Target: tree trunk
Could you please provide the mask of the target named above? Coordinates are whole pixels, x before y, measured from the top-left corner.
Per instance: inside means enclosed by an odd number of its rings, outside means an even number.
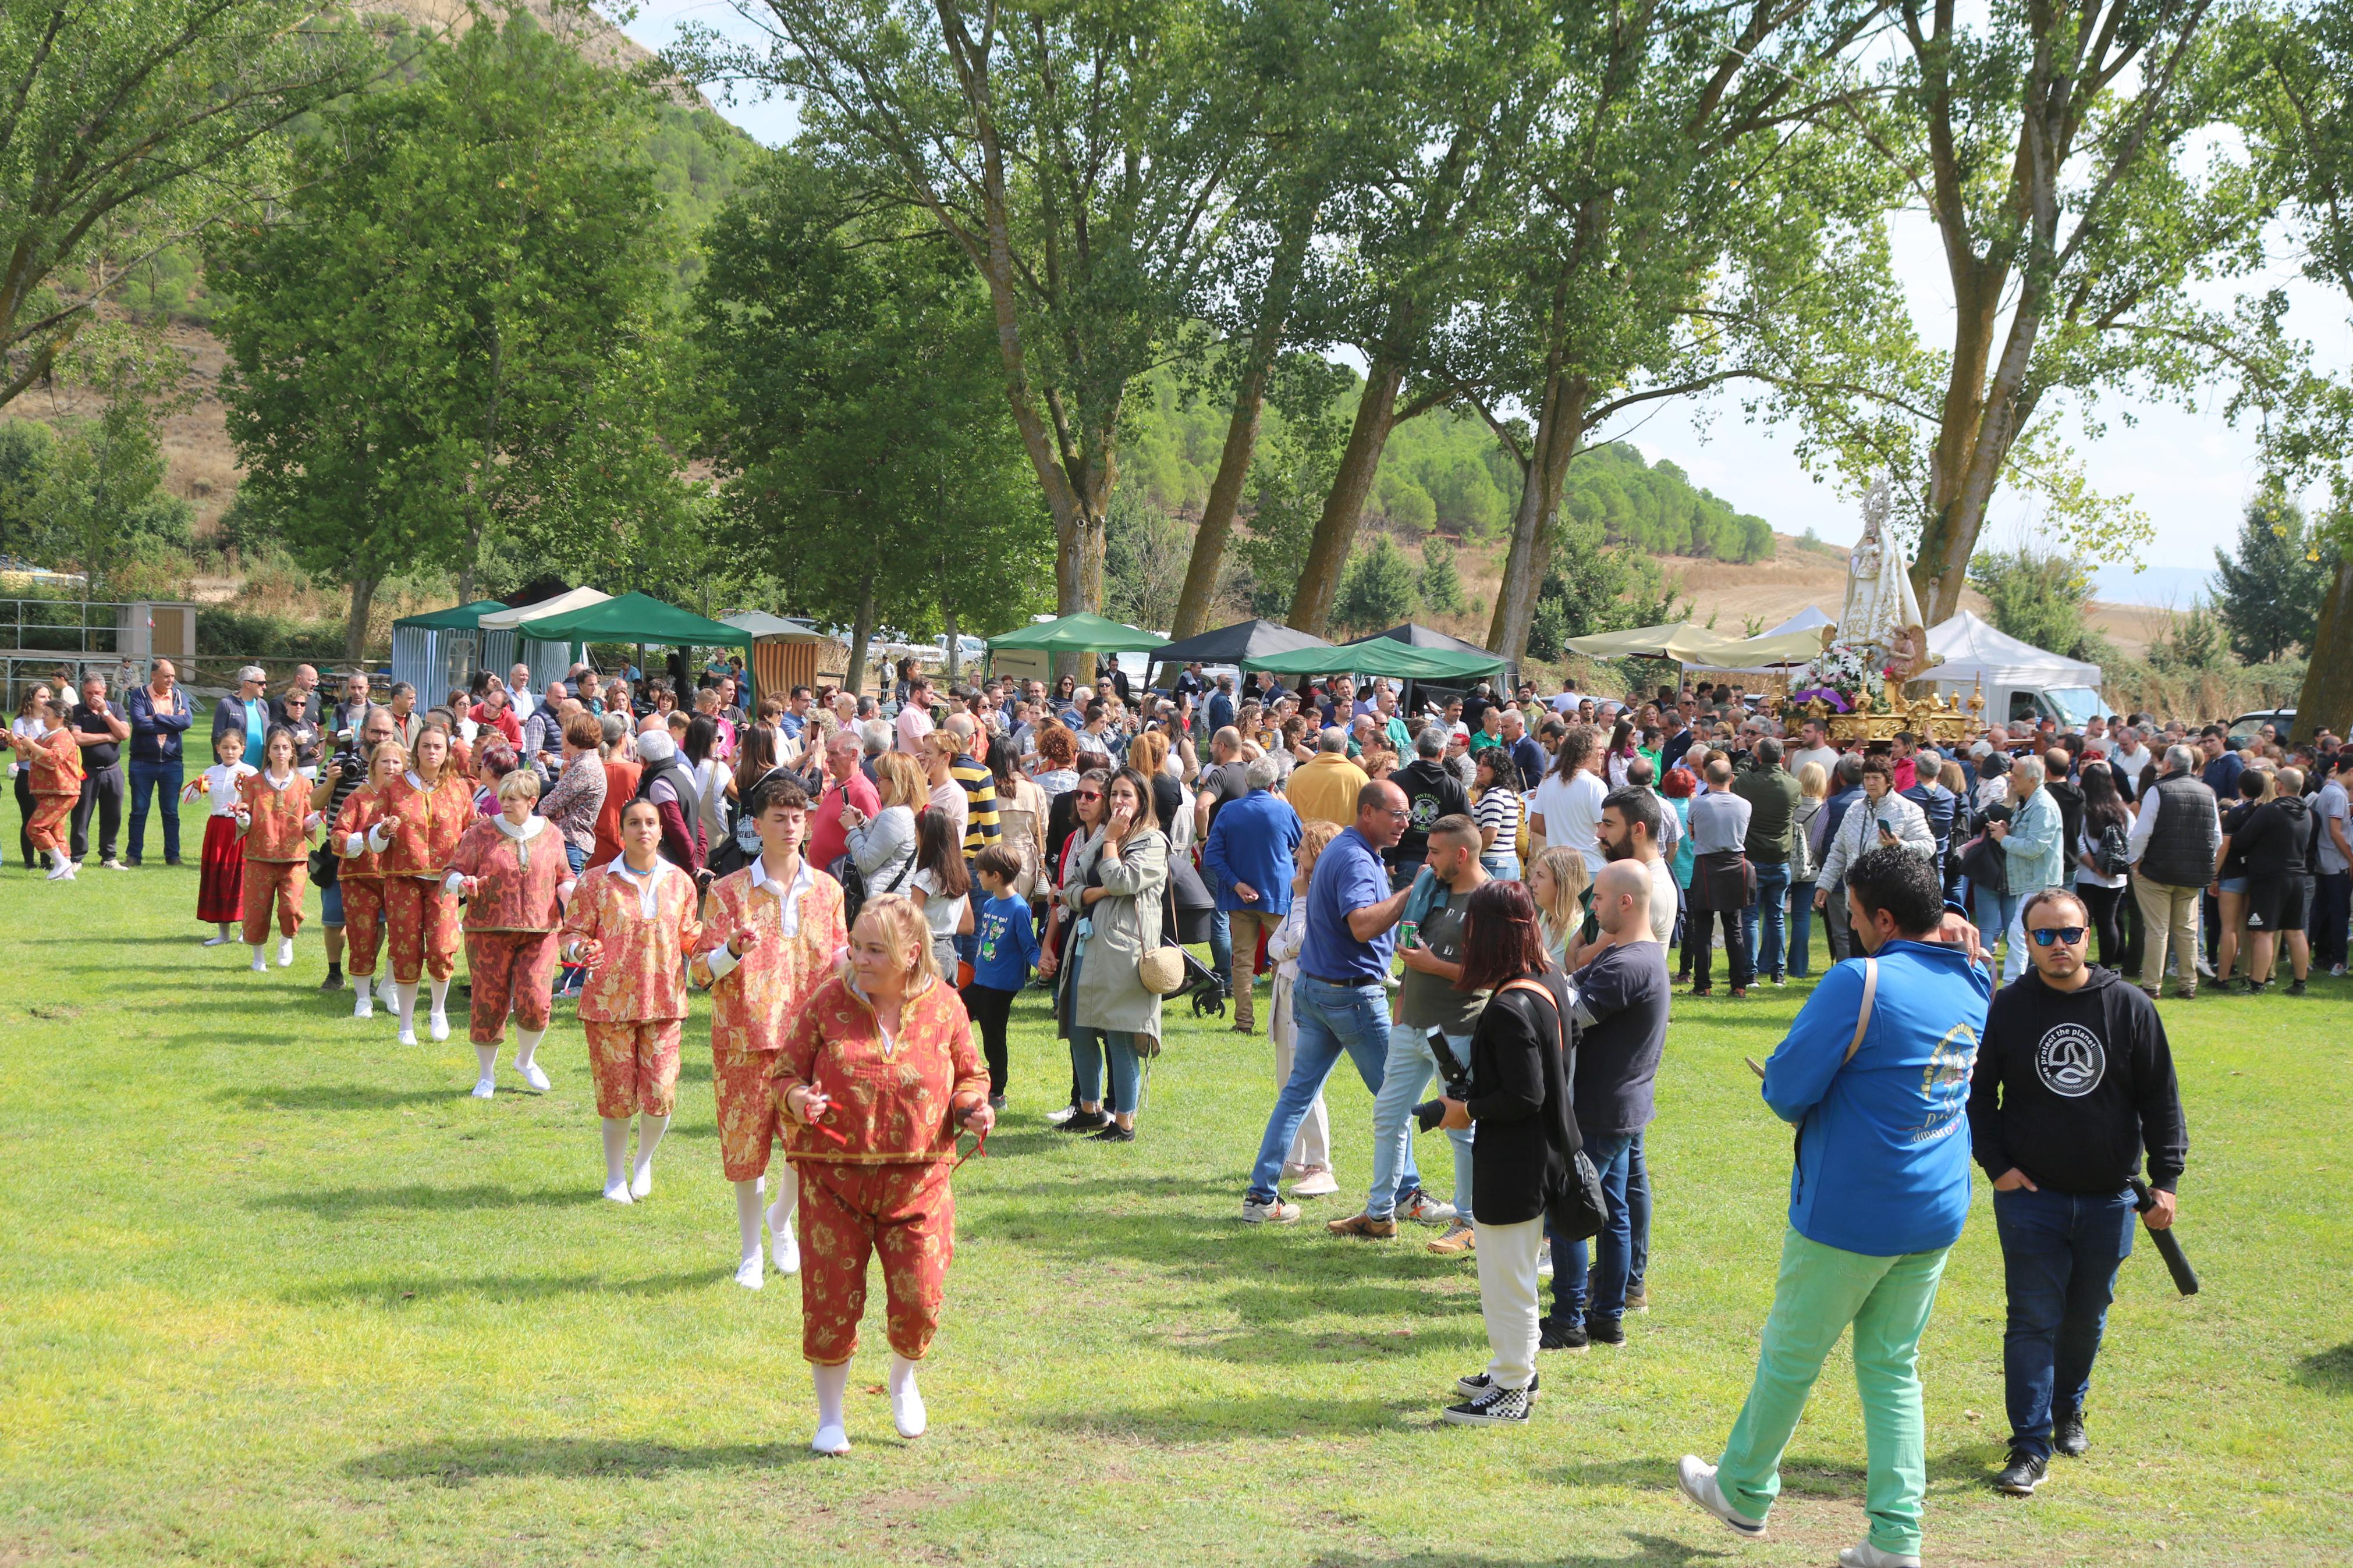
[[[351,582],[351,601],[345,637],[345,658],[355,667],[363,661],[372,612],[373,599],[380,580],[374,575],[357,575]],[[460,603],[470,602],[461,597]]]
[[[2343,556],[2326,595],[2308,654],[2306,672],[2299,695],[2292,738],[2297,742],[2310,742],[2323,726],[2341,736],[2353,729],[2353,551]]]
[[[1371,364],[1343,456],[1314,531],[1306,563],[1293,593],[1288,625],[1318,637],[1324,635],[1361,513],[1377,477],[1385,442],[1394,424],[1397,398],[1404,379],[1404,364],[1396,359],[1382,358]]]
[[[1283,337],[1313,226],[1316,204],[1309,201],[1294,211],[1271,272],[1257,326],[1241,368],[1221,457],[1195,538],[1178,606],[1168,634],[1180,640],[1205,630],[1227,546],[1253,456],[1261,423],[1267,379]]]
[[[1487,647],[1514,667],[1524,656],[1545,574],[1549,566],[1567,469],[1580,447],[1590,387],[1586,378],[1555,374],[1547,384],[1533,440]]]
[[[862,695],[864,667],[873,625],[875,603],[874,571],[871,566],[864,577],[860,605],[854,622],[844,679],[844,689],[855,695]]]

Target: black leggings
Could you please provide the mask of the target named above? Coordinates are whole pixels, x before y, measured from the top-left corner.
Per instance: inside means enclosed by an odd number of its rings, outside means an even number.
[[[2097,936],[2097,961],[2102,967],[2121,973],[2126,952],[2126,940],[2120,918],[2120,907],[2127,896],[2127,889],[2112,889],[2078,881],[2073,885],[2073,892],[2084,900]]]
[[[1008,1028],[1010,1007],[1017,993],[975,984],[965,985],[961,994],[969,1016],[981,1031],[983,1050],[989,1070],[992,1096],[1003,1096],[1008,1078]]]

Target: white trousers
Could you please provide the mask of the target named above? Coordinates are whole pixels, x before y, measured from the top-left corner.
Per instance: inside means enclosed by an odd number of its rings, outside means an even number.
[[[1542,1215],[1525,1222],[1502,1226],[1480,1220],[1476,1226],[1475,1254],[1482,1314],[1492,1352],[1488,1372],[1495,1385],[1512,1389],[1525,1389],[1534,1374],[1539,1342],[1540,1306],[1538,1264],[1545,1236]]]
[[[1319,1091],[1302,1121],[1287,1156],[1286,1167],[1303,1172],[1327,1170],[1330,1166],[1328,1117],[1323,1095]],[[1278,975],[1273,985],[1274,996],[1269,1033],[1274,1047],[1277,1090],[1290,1079],[1295,1051],[1296,1029],[1292,995],[1292,982]]]

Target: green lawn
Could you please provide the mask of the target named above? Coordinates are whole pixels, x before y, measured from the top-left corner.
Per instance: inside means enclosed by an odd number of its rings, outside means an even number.
[[[1242,1179],[1273,1092],[1269,1047],[1212,1026],[1174,1026],[1135,1145],[1075,1144],[1042,1128],[1068,1071],[1037,1003],[1022,1004],[1007,1124],[956,1182],[963,1219],[946,1322],[925,1380],[933,1430],[913,1444],[891,1433],[878,1304],[851,1388],[851,1458],[816,1460],[795,1282],[734,1287],[734,1212],[718,1168],[699,1014],[654,1199],[628,1210],[601,1202],[597,1132],[577,1026],[562,1021],[543,1050],[554,1090],[475,1101],[465,1038],[407,1049],[317,988],[322,949],[306,931],[293,970],[250,974],[242,951],[198,948],[194,870],[86,871],[75,885],[45,886],[13,866],[0,876],[0,1142],[13,1215],[0,1255],[0,1563],[880,1563],[1378,1564],[1826,1563],[1861,1534],[1862,1439],[1851,1380],[1835,1361],[1795,1442],[1768,1541],[1743,1545],[1674,1497],[1674,1458],[1715,1452],[1745,1392],[1782,1230],[1788,1135],[1762,1108],[1741,1055],[1767,1053],[1803,991],[1678,1004],[1650,1154],[1659,1194],[1649,1311],[1622,1349],[1545,1357],[1546,1397],[1525,1431],[1454,1429],[1438,1420],[1452,1378],[1485,1361],[1472,1267],[1394,1245],[1327,1238],[1367,1173],[1368,1100],[1351,1077],[1330,1094],[1344,1191],[1288,1231],[1239,1224]],[[2310,1000],[2168,1002],[2193,1140],[2180,1227],[2207,1289],[2183,1301],[2146,1245],[2126,1269],[2092,1408],[2093,1451],[2022,1504],[1983,1489],[2001,1440],[2000,1264],[1984,1196],[1951,1265],[1926,1344],[1932,1563],[2299,1563],[2353,1561],[2353,1241],[2347,1238],[2353,985],[2322,981]],[[1422,1140],[1432,1186],[1446,1187],[1445,1143]]]

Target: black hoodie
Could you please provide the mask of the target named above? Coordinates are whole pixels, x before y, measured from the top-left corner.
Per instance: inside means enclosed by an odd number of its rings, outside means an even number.
[[[2305,798],[2282,796],[2264,803],[2253,811],[2232,840],[2234,852],[2243,858],[2248,877],[2275,877],[2306,875],[2316,868],[2312,840],[2316,816]]]
[[[2184,1169],[2189,1141],[2167,1037],[2155,1005],[2139,989],[2108,970],[2093,966],[2086,984],[2072,994],[2054,990],[2032,969],[1993,998],[1978,1050],[1968,1109],[1975,1158],[1992,1178],[2016,1167],[2041,1188],[2077,1194],[2114,1194],[2137,1172],[2146,1142],[2150,1184],[2170,1192]]]

